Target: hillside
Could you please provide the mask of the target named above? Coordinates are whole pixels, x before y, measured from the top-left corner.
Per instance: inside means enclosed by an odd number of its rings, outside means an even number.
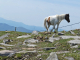
[[[18,60],[22,59],[25,60],[23,59],[28,60],[37,60],[41,59],[44,60],[48,59],[49,60],[48,58],[50,55],[50,53],[55,52],[52,54],[56,53],[54,54],[56,55],[52,55],[56,58],[54,59],[63,60],[72,59],[76,60],[80,60],[80,53],[79,55],[80,51],[80,43],[76,41],[76,40],[80,41],[80,34],[76,34],[79,33],[79,29],[78,29],[71,31],[69,31],[65,32],[67,31],[62,31],[58,33],[51,32],[53,33],[47,32],[49,33],[45,32],[36,32],[36,30],[33,34],[31,33],[25,33],[21,32],[9,31],[0,31],[0,37],[1,35],[0,40],[0,46],[3,47],[0,51],[0,59],[13,59]],[[8,52],[8,50],[14,53],[15,54],[7,55],[12,57],[3,56],[5,57],[1,56],[1,53],[6,51],[6,53],[4,55]],[[68,42],[73,41],[75,40],[75,42],[71,43]],[[8,42],[5,42],[5,44],[2,43],[5,41],[7,41],[8,39]],[[8,37],[6,36],[5,35],[5,34],[9,36]],[[6,46],[4,45],[6,44]],[[2,38],[3,37],[5,38]]]
[[[24,24],[20,22],[16,22],[14,21],[8,20],[1,18],[0,19],[0,23],[8,24],[8,25],[16,27],[22,27],[28,30],[35,31],[33,30],[40,31],[45,31],[47,30],[43,27],[37,26],[32,26]],[[59,29],[59,31],[63,31],[63,29]],[[51,27],[50,29],[52,29]],[[44,24],[43,23],[43,25],[44,25]]]
[[[5,30],[10,31],[15,31],[15,27],[14,26],[10,26],[10,25],[4,23],[0,23],[0,31],[7,31]],[[32,31],[22,27],[16,27],[16,31],[24,32],[31,33]]]

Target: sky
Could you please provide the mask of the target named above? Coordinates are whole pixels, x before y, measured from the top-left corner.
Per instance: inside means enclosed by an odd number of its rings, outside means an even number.
[[[60,23],[59,27],[60,27],[72,24],[79,22],[80,22],[80,0],[0,0],[0,17],[5,19],[14,21],[19,22],[21,22],[27,25],[38,26],[44,27],[44,23],[43,25],[44,21],[44,18],[48,16],[54,15],[58,14],[56,15],[65,14],[69,13],[70,15],[70,23],[66,22],[66,20],[64,20]],[[67,30],[72,29],[80,28],[79,26],[80,24],[76,24],[78,25],[69,26],[62,29],[69,29]]]

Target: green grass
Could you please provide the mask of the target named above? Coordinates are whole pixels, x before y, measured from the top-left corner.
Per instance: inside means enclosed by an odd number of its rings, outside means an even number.
[[[80,60],[80,54],[76,53],[64,53],[66,54],[62,53],[64,54],[58,54],[58,59],[61,60],[68,60],[64,57],[72,57],[76,60]]]
[[[77,49],[80,48],[80,46],[79,44],[78,48],[74,48],[70,48],[70,46],[67,42],[71,40],[73,40],[73,38],[66,39],[62,39],[54,41],[53,43],[47,42],[46,43],[44,38],[47,37],[49,38],[50,37],[55,33],[53,32],[50,34],[46,34],[39,32],[39,35],[31,35],[31,34],[31,33],[18,32],[12,31],[8,32],[2,31],[0,31],[0,36],[1,36],[7,33],[10,33],[9,37],[3,38],[6,39],[10,39],[14,41],[9,43],[9,44],[14,45],[16,46],[9,48],[6,49],[10,50],[17,49],[21,49],[22,51],[22,48],[27,48],[27,47],[22,45],[22,43],[23,41],[27,39],[32,38],[39,36],[44,37],[42,42],[41,40],[39,43],[33,43],[37,45],[38,46],[34,48],[37,48],[35,49],[39,51],[43,51],[44,52],[39,52],[36,54],[34,54],[26,53],[29,54],[31,57],[30,56],[28,60],[32,60],[30,59],[35,60],[39,60],[39,58],[42,58],[42,60],[46,60],[50,53],[53,52],[66,51],[70,51],[70,53],[65,53],[65,56],[63,57],[64,53],[62,54],[58,54],[58,56],[59,60],[66,60],[64,57],[72,57],[76,60],[79,60],[80,58],[80,54],[78,54],[80,51],[79,49]],[[27,35],[28,34],[32,36],[27,38],[19,38],[19,39],[16,37],[23,35]],[[46,50],[42,49],[40,50],[40,48],[44,48],[45,47],[56,47],[56,49]],[[23,56],[25,54],[14,54],[16,55],[12,58],[15,58],[15,56],[19,58]],[[72,36],[74,35],[70,34],[69,30],[68,32],[65,32],[65,35],[69,35],[70,36],[71,35]],[[7,59],[5,58],[11,59],[12,57],[11,58],[5,57],[1,57],[0,55],[0,60],[3,59]],[[37,54],[43,54],[41,56],[36,58]],[[72,31],[76,34],[75,35],[79,32],[76,30]],[[56,36],[53,37],[59,37],[59,35],[57,35],[59,33],[56,33],[56,35]],[[3,39],[1,39],[0,42],[1,44],[3,41]],[[0,45],[2,47],[6,47],[1,45]],[[63,30],[62,33],[64,33],[64,32]],[[76,51],[76,52],[73,51],[77,50]],[[21,43],[19,43],[20,41]]]

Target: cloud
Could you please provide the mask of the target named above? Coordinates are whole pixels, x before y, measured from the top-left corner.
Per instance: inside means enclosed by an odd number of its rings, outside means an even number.
[[[61,1],[57,0],[56,1],[50,0],[45,0],[47,1],[40,0],[36,1],[38,0],[0,0],[0,17],[10,20],[17,21],[18,22],[22,22],[27,25],[28,25],[43,26],[44,18],[51,15],[62,14],[69,13],[70,15],[70,17],[71,23],[69,23],[70,24],[77,22],[79,22],[80,16],[79,18],[80,14],[80,10],[79,12],[80,8],[77,6],[79,6],[79,2],[75,1],[71,2],[73,1],[69,1],[69,2],[65,0],[59,0]],[[60,26],[68,25],[69,24],[65,21],[65,20],[61,22]]]

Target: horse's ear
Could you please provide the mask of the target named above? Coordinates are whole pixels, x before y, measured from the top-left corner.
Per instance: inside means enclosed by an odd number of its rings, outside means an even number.
[[[69,12],[67,15],[69,16]]]
[[[69,14],[66,14],[66,16],[69,16]]]

